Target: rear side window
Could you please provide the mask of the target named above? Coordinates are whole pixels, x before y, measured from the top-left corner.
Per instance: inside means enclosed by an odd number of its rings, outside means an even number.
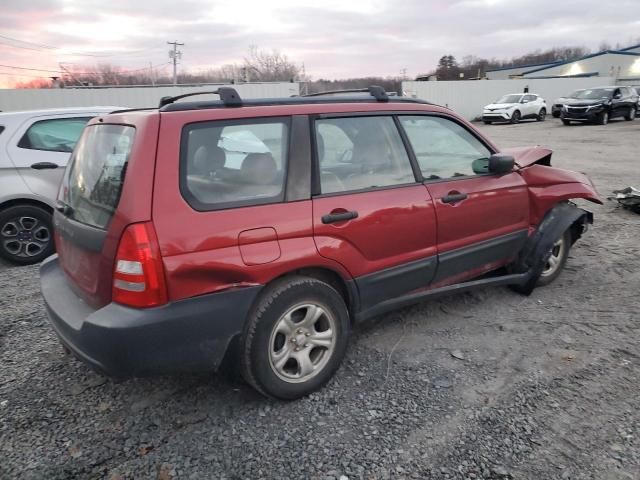
[[[87,127],[81,137],[70,161],[58,199],[65,205],[68,217],[85,224],[103,229],[107,227],[118,205],[135,133],[134,127],[123,125],[100,124]]]
[[[289,138],[289,118],[254,119],[245,120],[218,121],[190,124],[183,129],[181,144],[180,186],[183,196],[195,210],[211,210],[261,204],[283,201],[287,162]]]
[[[324,119],[316,121],[316,141],[321,193],[334,193],[415,183],[415,178],[409,158],[393,118],[389,116],[364,116],[362,117]]]
[[[18,143],[18,147],[28,149],[62,152],[68,153],[72,152],[85,126],[92,117],[80,117],[78,118],[50,119],[38,121],[31,125],[27,130]]]

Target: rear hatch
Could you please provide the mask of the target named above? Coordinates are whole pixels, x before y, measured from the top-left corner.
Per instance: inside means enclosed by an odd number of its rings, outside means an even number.
[[[152,184],[158,121],[157,114],[147,114],[112,115],[92,121],[85,129],[72,155],[64,175],[58,197],[58,203],[54,217],[56,245],[62,267],[75,291],[96,309],[110,302],[113,283],[114,260],[120,237],[128,224],[150,220]]]

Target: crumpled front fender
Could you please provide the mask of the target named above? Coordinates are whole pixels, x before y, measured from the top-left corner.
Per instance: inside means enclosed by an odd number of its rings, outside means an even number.
[[[529,190],[531,209],[531,225],[537,225],[552,207],[562,202],[574,199],[583,198],[597,204],[602,204],[598,192],[588,176],[582,173],[538,164],[534,164],[518,171],[527,184]]]

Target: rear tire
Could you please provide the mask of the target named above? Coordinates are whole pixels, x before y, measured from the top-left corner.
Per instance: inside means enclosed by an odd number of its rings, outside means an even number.
[[[492,123],[492,121],[489,121],[485,120],[482,122],[486,125],[491,125]]]
[[[52,215],[42,208],[32,205],[18,205],[0,211],[0,257],[16,265],[28,265],[38,263],[54,253],[55,249],[53,238]]]
[[[544,121],[546,118],[547,113],[545,108],[542,108],[539,113],[536,119],[538,121]]]
[[[349,314],[342,296],[330,285],[314,278],[298,276],[283,279],[266,288],[250,314],[241,344],[241,372],[247,382],[262,394],[282,400],[293,400],[307,395],[325,385],[339,367],[346,352],[350,330]]]
[[[561,113],[557,111],[552,111],[552,117],[555,118],[559,118],[561,117]]]
[[[629,110],[629,111],[625,117],[624,117],[626,121],[631,121],[635,120],[636,114],[637,113],[635,108],[631,107]]]
[[[521,119],[521,114],[519,110],[515,110],[511,117],[510,123],[515,124],[519,123]]]

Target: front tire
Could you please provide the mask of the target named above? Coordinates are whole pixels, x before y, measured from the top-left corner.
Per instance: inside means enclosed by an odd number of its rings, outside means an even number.
[[[597,122],[600,125],[607,125],[609,122],[609,114],[606,110],[598,115]]]
[[[562,118],[562,123],[566,126],[572,125],[571,124],[571,122],[569,120],[563,119]]]
[[[635,108],[631,107],[629,110],[629,111],[625,117],[624,117],[626,121],[631,121],[635,120],[636,114],[637,113]]]
[[[544,121],[546,118],[547,113],[545,108],[542,108],[539,113],[536,119],[538,121]]]
[[[564,233],[560,239],[553,245],[550,252],[544,268],[535,286],[545,286],[550,284],[558,278],[566,264],[571,246],[571,232],[569,228]]]
[[[241,345],[241,367],[243,376],[250,385],[264,395],[284,400],[292,400],[308,395],[325,385],[333,375],[341,363],[346,351],[350,329],[349,315],[343,298],[333,287],[322,281],[308,277],[297,276],[283,279],[268,287],[259,299],[250,316]]]
[[[510,123],[515,124],[519,123],[521,118],[521,114],[519,110],[515,110],[511,117]]]
[[[486,125],[491,125],[492,123],[492,121],[485,120],[482,122]]]
[[[54,253],[55,249],[53,238],[53,228],[51,214],[42,208],[31,205],[18,205],[6,209],[0,212],[0,257],[14,264],[21,265],[28,265],[38,263]]]

